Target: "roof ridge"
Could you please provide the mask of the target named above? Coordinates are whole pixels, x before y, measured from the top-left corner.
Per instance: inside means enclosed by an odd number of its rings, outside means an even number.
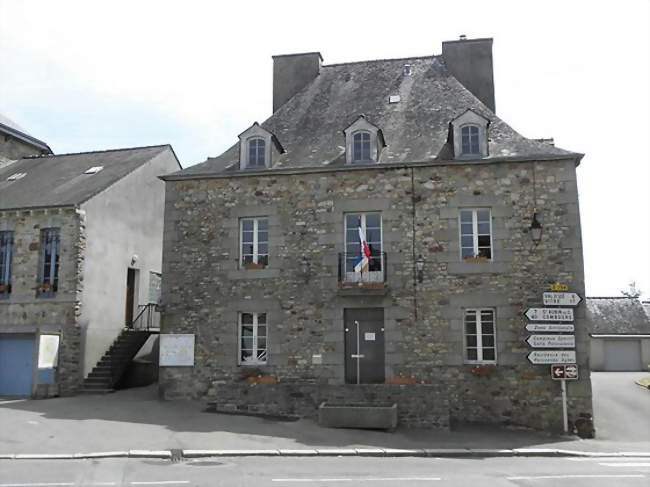
[[[23,157],[22,159],[32,159],[53,158],[57,157],[66,156],[88,154],[104,153],[109,152],[116,152],[134,150],[155,148],[162,147],[171,147],[171,144],[156,144],[158,145],[141,146],[120,148],[114,149],[108,149],[88,151],[72,152],[68,153],[56,154],[32,155]]]
[[[402,61],[420,59],[433,59],[442,56],[433,54],[432,55],[416,56],[409,57],[391,58],[385,58],[368,60],[347,62],[330,64],[325,64],[321,66],[322,68],[335,67],[347,65],[359,64],[376,62],[395,61]]]

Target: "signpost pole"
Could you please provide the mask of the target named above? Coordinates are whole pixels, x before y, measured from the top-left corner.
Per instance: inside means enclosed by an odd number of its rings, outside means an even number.
[[[566,381],[567,380],[563,379],[561,381],[562,400],[563,420],[563,429],[565,434],[569,433],[568,432],[568,421],[567,404]]]

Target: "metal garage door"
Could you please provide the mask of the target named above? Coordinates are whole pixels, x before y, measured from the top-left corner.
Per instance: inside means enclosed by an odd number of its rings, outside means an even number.
[[[0,337],[0,396],[29,396],[32,392],[32,387],[34,364],[34,337],[29,335],[22,336]]]
[[[640,340],[632,339],[627,340],[606,340],[604,348],[605,356],[605,371],[638,371],[643,370],[641,360],[641,345]]]

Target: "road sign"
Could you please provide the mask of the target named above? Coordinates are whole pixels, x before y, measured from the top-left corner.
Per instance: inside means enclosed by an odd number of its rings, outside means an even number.
[[[530,332],[574,332],[575,328],[573,324],[549,323],[530,323],[526,325],[526,330]]]
[[[534,350],[528,354],[527,358],[531,363],[536,365],[540,364],[565,364],[567,363],[572,364],[576,362],[576,352],[567,350]]]
[[[578,366],[575,364],[552,364],[551,367],[551,376],[553,380],[578,380]]]
[[[573,308],[528,308],[525,313],[525,316],[532,321],[550,321],[554,322],[573,321],[574,317]]]
[[[539,334],[529,335],[526,341],[532,348],[575,348],[575,335],[559,335]]]
[[[576,306],[582,301],[582,297],[576,293],[570,292],[571,293],[555,292],[543,292],[543,304],[546,306]]]
[[[563,292],[568,291],[569,288],[568,287],[566,284],[556,283],[550,286],[551,291],[558,292]]]

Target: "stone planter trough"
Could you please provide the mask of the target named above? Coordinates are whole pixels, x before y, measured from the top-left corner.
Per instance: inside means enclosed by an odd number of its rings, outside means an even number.
[[[319,424],[324,427],[343,428],[376,429],[394,430],[397,426],[398,419],[397,410],[397,404],[341,404],[322,402],[319,407]]]

